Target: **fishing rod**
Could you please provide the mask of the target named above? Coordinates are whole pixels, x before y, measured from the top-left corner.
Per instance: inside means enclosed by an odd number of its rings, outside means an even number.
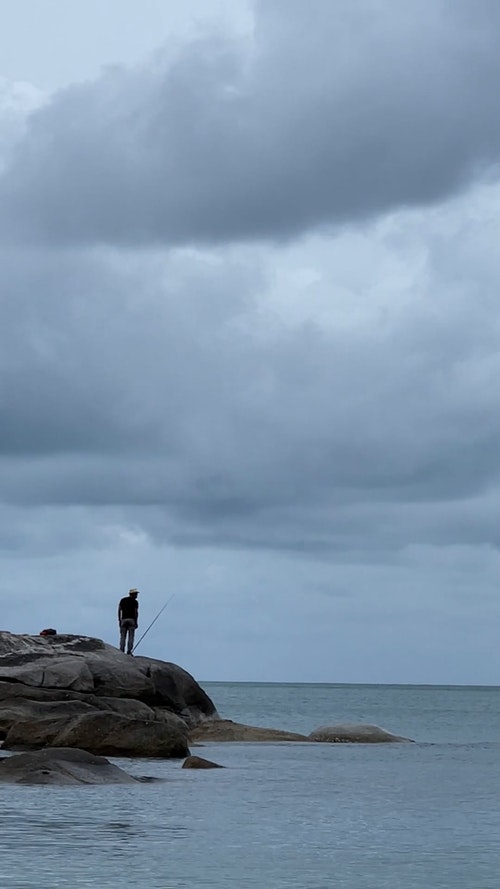
[[[176,593],[173,593],[167,600],[156,616],[147,628],[138,641],[134,646],[131,653],[134,653],[136,649],[142,641],[152,627],[156,622],[167,607],[174,597]]]

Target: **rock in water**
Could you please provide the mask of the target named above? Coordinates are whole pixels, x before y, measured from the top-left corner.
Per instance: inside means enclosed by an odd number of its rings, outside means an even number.
[[[72,691],[78,693],[139,700],[150,706],[164,707],[182,717],[188,724],[193,725],[208,718],[218,718],[215,705],[191,675],[175,664],[144,657],[129,657],[101,640],[83,636],[61,635],[44,637],[12,634],[0,631],[0,681],[20,683],[33,688]]]
[[[52,743],[56,746],[80,747],[98,755],[182,758],[189,755],[186,730],[182,731],[163,722],[151,720],[133,719],[111,713],[102,713],[86,714],[76,718],[64,726]]]
[[[341,743],[374,743],[397,742],[411,742],[411,739],[395,735],[390,733],[376,725],[366,724],[338,724],[340,725],[323,726],[311,732],[309,736],[310,740],[318,742]]]
[[[111,755],[186,757],[189,753],[186,740],[188,730],[203,721],[218,718],[215,705],[191,675],[175,664],[144,657],[129,657],[98,639],[79,636],[28,636],[0,632],[0,737],[8,748],[30,748],[47,745],[81,747],[92,753]]]
[[[188,756],[184,762],[182,766],[183,769],[212,769],[223,768],[225,767],[212,761],[196,756]]]
[[[113,756],[131,756],[177,758],[183,758],[189,755],[187,740],[187,729],[182,730],[160,721],[130,718],[113,713],[103,711],[87,713],[68,718],[60,717],[51,717],[35,720],[17,720],[8,731],[3,744],[4,749],[25,749],[41,747],[72,747],[84,749],[96,755]]]
[[[306,742],[310,741],[309,737],[297,733],[262,727],[245,725],[228,720],[220,720],[202,723],[189,732],[189,740],[193,742],[213,741],[220,742]]]
[[[83,750],[62,748],[56,748],[0,758],[0,783],[64,785],[117,784],[131,784],[139,781],[103,757],[93,755]]]

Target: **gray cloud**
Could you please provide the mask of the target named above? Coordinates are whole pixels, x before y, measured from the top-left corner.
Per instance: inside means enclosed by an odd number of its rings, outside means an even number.
[[[499,486],[497,445],[500,421],[496,409],[496,266],[485,276],[475,228],[450,235],[450,221],[468,212],[464,204],[416,221],[401,215],[396,224],[401,237],[427,248],[426,264],[406,256],[411,296],[365,323],[343,326],[278,320],[271,299],[260,302],[270,283],[270,268],[289,261],[277,250],[272,258],[252,248],[208,253],[180,250],[167,256],[147,254],[126,257],[101,251],[32,253],[27,265],[23,251],[6,253],[0,268],[4,323],[0,335],[2,453],[0,481],[4,502],[16,506],[116,506],[125,525],[133,521],[155,541],[193,547],[218,545],[311,553],[327,559],[356,551],[362,559],[401,549],[411,543],[499,543],[495,524],[479,504]],[[366,237],[368,255],[393,249],[390,238],[375,229]],[[321,285],[326,300],[336,299],[335,264]],[[353,238],[352,269],[363,260],[360,244]],[[402,243],[395,254],[395,270],[405,253]],[[324,241],[326,257],[333,242]],[[484,276],[477,282],[477,262]]]
[[[245,43],[207,37],[166,61],[128,71],[113,69],[97,81],[68,88],[26,120],[25,111],[42,100],[29,93],[9,96],[0,117],[2,239],[0,246],[0,545],[5,626],[20,631],[50,624],[115,640],[115,597],[133,584],[144,589],[144,625],[174,589],[179,594],[168,618],[168,657],[203,677],[376,681],[496,681],[499,667],[496,640],[500,489],[498,379],[499,187],[473,185],[496,161],[498,141],[496,108],[498,5],[439,2],[424,10],[421,4],[371,3],[308,6],[291,1],[258,6],[254,36]],[[149,653],[165,657],[164,636],[151,634]],[[404,205],[435,203],[435,207],[408,211]],[[467,195],[439,202],[469,184]],[[255,664],[255,639],[264,650]],[[481,640],[466,647],[469,631]]]
[[[163,65],[157,58],[149,67],[111,70],[94,82],[68,88],[32,118],[30,129],[0,187],[4,232],[58,243],[171,244],[290,237],[315,227],[363,219],[399,206],[438,201],[484,174],[497,163],[500,135],[496,101],[500,78],[499,13],[495,0],[479,0],[472,10],[468,2],[440,0],[430,8],[418,2],[383,4],[370,0],[350,6],[318,0],[306,9],[301,2],[275,2],[256,5],[254,34],[246,42],[211,36],[189,44]]]

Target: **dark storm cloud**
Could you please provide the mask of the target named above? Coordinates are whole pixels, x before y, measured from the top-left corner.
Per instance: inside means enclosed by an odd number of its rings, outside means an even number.
[[[433,3],[365,0],[355,4],[274,0],[257,4],[254,35],[245,42],[213,37],[192,43],[163,65],[157,58],[149,68],[109,71],[99,80],[64,90],[36,115],[0,185],[2,228],[11,237],[29,237],[60,243],[158,244],[289,237],[314,227],[362,219],[398,206],[436,201],[467,185],[498,162],[500,140],[497,96],[500,85],[500,15],[497,0],[437,0]]]

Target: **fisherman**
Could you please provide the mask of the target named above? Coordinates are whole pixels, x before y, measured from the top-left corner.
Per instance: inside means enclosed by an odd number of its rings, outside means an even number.
[[[133,588],[129,590],[129,594],[120,600],[118,608],[118,619],[120,630],[120,650],[124,653],[127,645],[127,655],[133,655],[135,631],[138,626],[138,617],[139,607],[137,599],[138,593],[137,589]]]

